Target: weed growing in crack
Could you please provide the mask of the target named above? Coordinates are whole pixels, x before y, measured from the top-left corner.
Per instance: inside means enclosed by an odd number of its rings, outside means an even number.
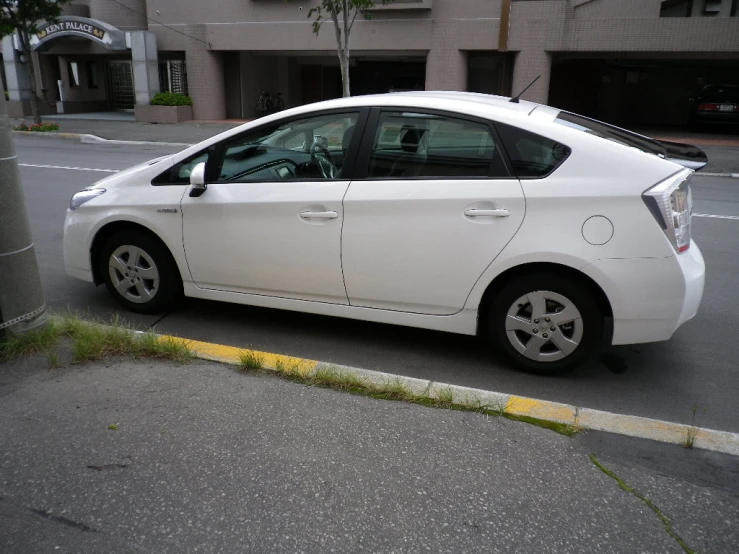
[[[602,464],[593,453],[589,457],[593,464],[597,467],[604,473],[616,481],[621,489],[635,496],[647,505],[659,518],[669,536],[673,538],[687,554],[696,554],[694,550],[690,548],[684,540],[676,533],[668,516],[661,511],[650,499],[629,485],[621,478]]]
[[[699,425],[696,425],[699,408],[697,404],[694,404],[691,409],[690,413],[688,426],[684,431],[684,439],[683,446],[686,448],[693,448],[696,439],[700,429]]]

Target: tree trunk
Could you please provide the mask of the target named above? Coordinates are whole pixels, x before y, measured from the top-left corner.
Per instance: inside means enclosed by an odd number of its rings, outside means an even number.
[[[349,66],[347,52],[344,46],[344,40],[343,40],[341,27],[338,19],[338,15],[334,14],[332,18],[334,23],[336,36],[337,48],[337,52],[340,64],[340,68],[342,81],[342,97],[350,97]]]
[[[350,77],[350,37],[351,27],[349,23],[349,10],[348,1],[344,0],[343,20],[344,26],[344,33],[342,77],[343,87],[342,93],[345,98],[351,96]]]
[[[29,74],[31,95],[31,107],[34,124],[39,124],[42,122],[39,110],[39,99],[37,91],[36,73],[31,50],[28,34],[24,31],[19,31],[19,36],[23,53],[26,59]]]

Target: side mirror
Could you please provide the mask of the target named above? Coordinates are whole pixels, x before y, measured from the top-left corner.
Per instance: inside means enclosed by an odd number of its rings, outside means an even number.
[[[206,165],[204,161],[196,165],[192,170],[190,174],[190,178],[191,190],[189,196],[192,197],[200,197],[207,189],[207,185],[205,181],[205,171]]]

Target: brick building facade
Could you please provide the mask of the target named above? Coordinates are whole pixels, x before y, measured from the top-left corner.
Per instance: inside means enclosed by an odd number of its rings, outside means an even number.
[[[357,20],[352,36],[352,92],[358,94],[404,89],[466,90],[502,94],[520,91],[540,74],[540,80],[526,93],[526,98],[565,107],[614,121],[675,122],[683,119],[686,99],[704,84],[739,84],[739,0],[398,0],[375,9],[370,20]],[[75,0],[64,8],[66,17],[110,26],[110,36],[124,36],[125,45],[112,48],[110,42],[92,41],[71,32],[37,46],[36,62],[47,111],[85,111],[134,108],[160,89],[187,92],[193,99],[196,120],[253,117],[259,89],[281,94],[287,107],[340,95],[340,78],[332,23],[327,23],[317,37],[305,15],[318,0],[219,0],[215,3],[192,0]],[[11,36],[3,41],[4,69],[12,107],[17,113],[29,96]]]

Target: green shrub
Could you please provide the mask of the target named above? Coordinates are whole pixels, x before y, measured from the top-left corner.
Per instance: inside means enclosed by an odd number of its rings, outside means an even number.
[[[165,92],[156,94],[151,101],[151,105],[172,106],[192,106],[192,99],[188,96],[178,93]]]
[[[37,124],[27,125],[23,123],[12,128],[17,131],[44,132],[50,132],[59,131],[60,127],[58,123],[42,122],[44,123]]]

